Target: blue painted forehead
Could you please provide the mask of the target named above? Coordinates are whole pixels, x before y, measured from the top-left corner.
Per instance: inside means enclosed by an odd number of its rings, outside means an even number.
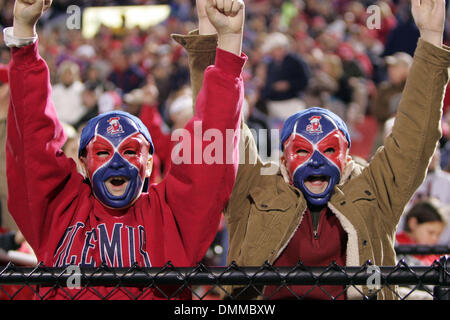
[[[96,117],[91,119],[83,130],[81,134],[79,152],[78,151],[79,157],[95,135],[100,135],[111,142],[114,146],[118,146],[126,137],[136,133],[141,133],[150,144],[150,154],[153,154],[154,148],[150,133],[147,128],[140,119],[128,113],[121,111],[114,111],[99,115]]]
[[[316,143],[328,134],[337,129],[339,129],[345,136],[349,144],[349,149],[351,145],[351,139],[346,125],[342,119],[332,112],[326,109],[316,107],[312,107],[301,112],[295,114],[286,120],[281,132],[281,150],[283,150],[283,144],[291,135],[295,131],[303,136],[311,142]]]

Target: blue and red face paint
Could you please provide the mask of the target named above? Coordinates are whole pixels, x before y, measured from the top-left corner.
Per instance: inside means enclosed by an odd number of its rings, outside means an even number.
[[[86,149],[86,168],[96,198],[106,206],[115,209],[126,208],[138,198],[142,191],[146,176],[148,159],[153,152],[153,144],[149,132],[139,119],[124,112],[115,112],[101,115],[91,120],[83,131],[80,141],[80,155]],[[112,180],[127,184],[125,192],[120,195],[113,195],[105,185]]]
[[[287,120],[282,132],[282,148],[284,152],[286,167],[290,175],[292,184],[300,189],[309,203],[316,206],[324,206],[330,199],[334,189],[335,185],[339,183],[347,161],[347,152],[350,146],[350,140],[347,128],[341,119],[329,111],[321,108],[312,108],[297,114]],[[314,193],[306,187],[305,182],[317,179],[328,182],[326,189],[320,193]]]

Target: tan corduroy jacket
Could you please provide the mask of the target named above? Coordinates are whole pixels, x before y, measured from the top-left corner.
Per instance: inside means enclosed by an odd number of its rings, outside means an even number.
[[[329,209],[336,215],[348,236],[346,259],[346,266],[360,266],[369,260],[377,266],[392,266],[397,263],[394,248],[396,228],[405,206],[417,188],[425,178],[427,167],[441,135],[442,100],[449,77],[448,69],[450,65],[450,48],[439,48],[420,39],[415,55],[413,64],[399,108],[395,125],[391,134],[366,168],[355,166],[348,178],[335,188],[334,193],[328,204]],[[301,223],[307,204],[301,192],[286,182],[279,169],[276,174],[264,175],[264,170],[274,164],[264,164],[258,156],[255,142],[248,128],[244,123],[241,135],[241,149],[245,150],[246,163],[240,165],[234,190],[225,212],[230,241],[229,245],[228,262],[234,261],[240,266],[262,266],[265,262],[274,263],[286,247]],[[203,80],[203,70],[210,64],[214,63],[216,36],[200,36],[192,33],[186,36],[173,35],[174,39],[187,49],[190,61],[191,77],[194,93],[198,92]],[[257,291],[249,290],[242,294],[242,287],[234,286],[226,290],[244,299],[258,298]],[[358,288],[350,287],[347,292],[348,298],[361,299],[360,289],[367,297],[374,294],[364,285]],[[395,299],[394,288],[384,288],[377,292],[377,299]]]

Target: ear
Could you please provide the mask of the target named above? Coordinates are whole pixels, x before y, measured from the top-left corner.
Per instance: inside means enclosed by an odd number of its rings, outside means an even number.
[[[350,177],[353,171],[354,167],[354,162],[351,156],[350,156],[347,151],[347,154],[344,165],[343,171],[341,174],[341,178],[339,184],[340,185],[341,185],[347,181]]]
[[[86,158],[84,157],[79,157],[79,160],[81,172],[84,177],[89,179],[88,171],[87,169]]]
[[[280,170],[282,175],[285,182],[289,184],[291,183],[291,179],[288,171],[286,165],[286,159],[284,155],[284,153],[280,158]]]
[[[349,154],[349,150],[347,151],[346,160],[346,164],[348,165],[353,159]]]
[[[146,173],[146,178],[149,178],[151,175],[153,167],[153,159],[152,155],[149,155],[148,162],[147,160]]]
[[[284,154],[282,154],[280,158],[280,163],[285,166],[286,166],[286,158]]]
[[[408,226],[410,231],[414,231],[416,229],[418,225],[418,221],[416,217],[411,217],[408,221]]]

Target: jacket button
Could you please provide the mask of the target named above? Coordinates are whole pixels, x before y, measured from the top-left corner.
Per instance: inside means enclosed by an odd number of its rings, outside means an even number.
[[[367,240],[363,240],[363,242],[362,242],[364,246],[367,246],[368,243]]]
[[[263,208],[267,208],[269,206],[265,204],[261,204],[262,209]]]
[[[346,201],[343,201],[339,204],[342,206],[344,206],[346,203]]]
[[[365,191],[366,195],[370,196],[371,194],[371,192],[367,190]]]

